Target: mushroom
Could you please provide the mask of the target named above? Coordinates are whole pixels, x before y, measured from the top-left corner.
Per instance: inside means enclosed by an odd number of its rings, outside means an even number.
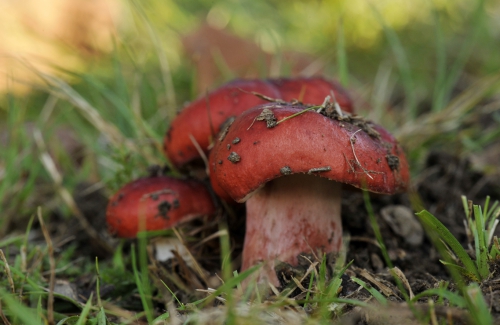
[[[310,78],[270,79],[266,80],[244,80],[238,79],[230,82],[210,93],[202,96],[184,108],[172,122],[164,138],[164,150],[167,157],[176,167],[180,167],[200,157],[200,149],[206,154],[212,139],[223,129],[231,123],[232,119],[249,109],[267,101],[260,96],[256,96],[255,93],[261,94],[272,99],[281,99],[285,101],[296,99],[312,104],[322,104],[326,96],[334,92],[337,101],[344,111],[352,112],[352,103],[347,93],[338,83],[320,77]]]
[[[302,254],[315,254],[320,257],[323,253],[338,252],[342,244],[341,205],[341,188],[343,183],[377,193],[390,194],[406,190],[409,178],[408,164],[402,150],[393,136],[381,127],[360,117],[338,112],[327,107],[320,113],[301,105],[280,104],[272,103],[249,109],[234,120],[223,139],[216,141],[210,156],[210,177],[216,191],[220,190],[238,202],[246,202],[247,216],[242,269],[246,269],[259,262],[266,261],[260,275],[261,280],[267,279],[276,286],[280,284],[274,270],[277,261],[285,262],[294,266],[298,265],[298,256]],[[238,142],[228,150],[227,145],[237,138]]]
[[[201,182],[193,180],[183,180],[165,176],[141,178],[125,185],[109,199],[106,215],[109,232],[119,237],[134,238],[141,229],[146,231],[167,229],[195,218],[214,214],[215,208],[210,193]]]

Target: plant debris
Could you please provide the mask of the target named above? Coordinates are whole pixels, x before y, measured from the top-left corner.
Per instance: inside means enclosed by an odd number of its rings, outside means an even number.
[[[320,172],[324,172],[331,171],[331,166],[326,166],[322,167],[312,168],[308,170],[307,174],[311,174]]]
[[[234,152],[231,152],[227,159],[231,162],[234,163],[240,162],[241,158],[237,153],[233,151]]]
[[[277,124],[277,120],[273,113],[270,109],[266,108],[264,108],[261,113],[257,116],[247,130],[249,130],[253,125],[255,121],[266,121],[266,124],[267,128],[272,128],[276,126]]]

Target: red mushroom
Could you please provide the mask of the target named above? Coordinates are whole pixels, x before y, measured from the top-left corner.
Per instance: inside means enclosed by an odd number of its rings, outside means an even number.
[[[156,230],[167,229],[201,216],[212,215],[215,209],[210,193],[202,183],[194,180],[182,180],[164,176],[158,177],[147,177],[139,179],[127,184],[110,198],[106,213],[106,219],[110,233],[119,237],[134,238],[140,230]]]
[[[296,99],[306,103],[320,105],[333,90],[337,101],[344,111],[352,112],[352,103],[347,93],[338,83],[321,78],[314,78],[275,79],[263,80],[235,80],[206,95],[199,98],[184,108],[172,122],[164,140],[164,150],[166,155],[175,166],[180,167],[194,160],[199,158],[199,152],[192,140],[197,143],[203,151],[207,154],[211,139],[217,135],[225,123],[250,108],[266,102],[265,100],[251,93],[258,93],[276,99],[281,99],[285,101]]]
[[[306,107],[299,105],[266,104],[249,110],[237,117],[224,136],[216,142],[210,156],[210,176],[216,190],[221,189],[238,202],[246,202],[247,214],[247,224],[243,254],[242,268],[246,269],[261,261],[267,261],[260,277],[266,278],[276,285],[280,284],[274,271],[275,259],[297,266],[297,256],[303,253],[320,253],[339,252],[342,242],[341,208],[340,199],[342,182],[377,193],[390,194],[405,190],[409,179],[408,165],[403,152],[395,139],[381,127],[358,117],[340,113],[329,106],[320,113],[313,110],[305,111]]]

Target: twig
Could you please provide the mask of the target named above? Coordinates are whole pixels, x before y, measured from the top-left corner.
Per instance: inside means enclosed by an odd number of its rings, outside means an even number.
[[[355,160],[357,164],[365,173],[370,179],[374,179],[373,178],[368,172],[361,164],[359,161],[359,160],[356,155],[354,147],[354,143],[355,141],[353,137],[360,131],[362,131],[362,129],[359,129],[352,134],[350,138],[350,142],[353,154],[355,158]]]
[[[49,257],[50,272],[49,285],[49,292],[47,304],[47,313],[48,323],[51,325],[55,324],[54,317],[54,297],[55,275],[55,266],[54,251],[51,239],[48,231],[44,223],[41,210],[41,207],[38,207],[37,212],[38,219],[47,245]]]

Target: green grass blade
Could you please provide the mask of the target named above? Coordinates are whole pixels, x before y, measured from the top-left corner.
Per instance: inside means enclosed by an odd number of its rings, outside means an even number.
[[[86,324],[87,318],[92,306],[92,299],[93,295],[91,292],[91,294],[80,315],[77,322],[76,321],[76,325],[82,325]]]
[[[224,284],[221,286],[207,297],[196,301],[190,304],[197,305],[204,303],[209,303],[217,296],[228,291],[236,286],[243,281],[252,274],[263,266],[259,264],[252,267],[244,271],[239,273],[237,277],[235,277],[225,280]],[[182,310],[185,308],[180,308],[178,309]]]
[[[441,18],[437,8],[434,8],[435,36],[436,34],[436,81],[434,87],[433,101],[432,108],[433,111],[440,111],[444,107],[445,90],[444,86],[446,75],[446,53],[445,40],[443,36],[443,31],[441,23]]]
[[[451,233],[439,220],[426,210],[422,210],[422,211],[416,214],[424,226],[429,232],[433,232],[437,234],[450,248],[462,263],[467,271],[472,274],[477,278],[480,279],[481,277],[474,263],[465,250],[455,237]]]
[[[373,4],[371,5],[372,9],[377,19],[381,25],[385,34],[390,47],[395,57],[400,74],[404,89],[406,100],[406,108],[410,120],[413,120],[417,114],[417,104],[415,88],[415,84],[413,79],[412,72],[406,52],[396,32],[386,24],[383,17]]]
[[[103,307],[101,307],[97,315],[97,325],[107,325],[107,318]]]
[[[388,303],[387,299],[377,290],[374,288],[370,286],[359,278],[351,277],[351,280],[361,286],[371,294],[379,303],[383,305],[387,305]]]
[[[340,81],[343,86],[347,87],[349,82],[347,54],[346,51],[345,43],[344,26],[342,18],[338,24],[337,41],[336,45],[337,57],[337,67]]]
[[[480,279],[477,275],[472,272],[470,272],[465,268],[456,264],[440,260],[441,263],[450,269],[456,270],[462,277],[465,277],[469,279],[470,280],[478,282],[480,281]]]
[[[137,267],[137,262],[135,250],[135,245],[132,245],[131,249],[132,265],[134,275],[136,283],[141,299],[142,304],[147,318],[149,323],[151,323],[153,319],[152,312],[153,308],[152,306],[152,302],[149,296],[150,292],[147,281],[147,274],[139,274]],[[146,254],[145,250],[143,251],[139,248],[139,254]],[[140,265],[142,272],[144,268]],[[138,263],[142,264],[141,261]]]
[[[460,75],[463,71],[466,64],[474,48],[474,46],[481,30],[483,17],[485,13],[484,4],[485,0],[479,0],[475,9],[470,24],[472,30],[469,37],[467,37],[462,47],[459,51],[456,59],[449,70],[448,77],[444,82],[442,91],[441,92],[441,97],[436,108],[441,109],[448,99],[453,89],[460,77]]]
[[[488,249],[486,241],[485,220],[481,208],[478,204],[473,206],[477,233],[477,239],[475,243],[476,249],[476,262],[479,273],[481,275],[481,279],[487,278],[489,274],[488,259]]]
[[[432,288],[434,289],[429,289],[422,292],[416,295],[415,296],[415,297],[411,300],[415,302],[424,297],[428,297],[437,296],[446,299],[450,302],[450,304],[455,306],[458,307],[463,308],[466,306],[466,302],[464,298],[457,294],[443,288]]]
[[[465,294],[466,300],[468,304],[468,311],[469,309],[471,319],[475,325],[486,325],[493,324],[493,319],[487,303],[486,302],[480,288],[477,284],[473,283],[465,290]]]

